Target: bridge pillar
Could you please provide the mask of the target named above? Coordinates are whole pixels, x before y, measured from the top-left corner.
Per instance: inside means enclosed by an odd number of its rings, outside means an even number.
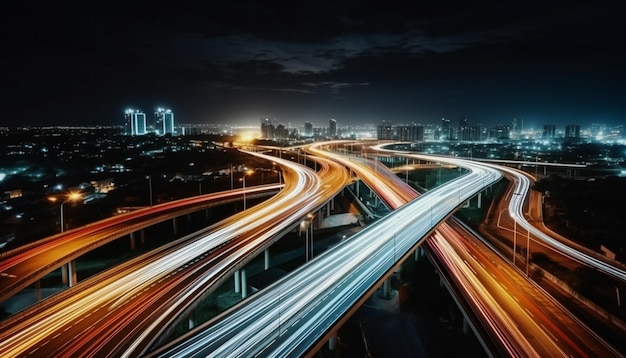
[[[379,297],[380,297],[384,299],[389,299],[391,296],[391,279],[389,276],[388,278],[384,280],[380,290],[379,291]]]
[[[41,281],[39,280],[37,280],[35,284],[35,286],[36,302],[37,302],[41,301],[42,297],[41,292]]]
[[[61,267],[62,273],[62,283],[67,286],[70,287],[74,286],[76,283],[77,278],[76,277],[76,265],[74,260],[73,260],[65,264]]]
[[[174,235],[178,234],[178,228],[176,218],[175,216],[172,220],[173,228],[173,233]]]
[[[135,234],[134,232],[131,232],[129,236],[130,238],[130,248],[131,250],[135,250],[136,247]]]
[[[240,291],[240,272],[238,269],[234,274],[234,289],[235,293],[239,293]]]
[[[482,196],[482,192],[479,192],[477,198],[477,208],[481,209]]]
[[[145,244],[145,231],[143,228],[140,232],[140,242],[142,245]]]
[[[338,339],[336,330],[335,332],[334,330],[328,341],[328,347],[330,351],[335,351],[336,349]]]
[[[241,269],[241,287],[242,299],[243,299],[247,297],[247,281],[245,269]]]
[[[309,260],[310,253],[309,240],[309,229],[307,226],[305,229],[305,262],[308,262]],[[310,224],[309,225],[310,227]]]
[[[418,246],[415,251],[414,255],[414,259],[415,261],[419,261],[420,257],[422,257],[426,254],[421,246]]]
[[[264,269],[267,270],[269,269],[270,265],[270,255],[269,248],[266,248],[264,252]]]
[[[196,311],[194,308],[189,314],[189,316],[187,322],[187,326],[190,330],[194,328],[196,325]]]

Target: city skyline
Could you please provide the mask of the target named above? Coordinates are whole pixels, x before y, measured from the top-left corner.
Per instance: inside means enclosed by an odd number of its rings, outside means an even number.
[[[226,3],[149,4],[137,5],[59,3],[12,11],[4,22],[3,41],[7,49],[3,100],[6,113],[5,125],[119,125],[125,108],[140,108],[147,112],[162,105],[176,112],[176,123],[257,125],[260,118],[268,117],[284,123],[325,123],[334,117],[340,125],[391,123],[435,123],[445,116],[455,122],[462,117],[485,127],[510,124],[514,117],[523,117],[525,126],[539,128],[548,123],[561,127],[571,124],[605,123],[611,125],[625,124],[626,60],[621,42],[626,32],[620,21],[626,5],[617,1],[586,2],[566,1],[495,4],[481,1],[470,4],[415,4],[415,8],[404,8],[399,4],[324,3],[271,5],[239,1]]]

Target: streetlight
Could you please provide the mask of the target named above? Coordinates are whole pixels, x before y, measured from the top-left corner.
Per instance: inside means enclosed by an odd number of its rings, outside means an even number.
[[[530,242],[530,232],[531,231],[527,230],[527,243],[526,262],[526,275],[528,278],[529,270],[529,262],[530,248],[529,250]]]
[[[245,172],[242,178],[243,186],[243,210],[246,210],[246,195],[245,180],[246,176],[254,173],[254,171],[250,170],[249,170]]]
[[[300,224],[300,233],[305,230],[305,261],[307,262],[309,261],[309,257],[313,258],[313,225],[312,221],[315,215],[310,212]],[[310,228],[310,234],[308,233]]]
[[[513,266],[515,266],[516,250],[516,245],[517,227],[517,221],[513,216],[511,213],[511,218],[513,219],[514,223],[514,232],[513,251],[513,256],[512,260]],[[521,195],[521,193],[513,193],[513,195]]]
[[[233,178],[233,167],[232,163],[229,164],[230,180],[230,185],[232,191],[234,189]]]
[[[538,162],[539,158],[538,157],[538,152],[536,155],[535,173],[535,182],[538,182]]]
[[[60,233],[64,232],[64,210],[63,208],[66,203],[71,201],[75,201],[83,197],[82,196],[79,192],[70,192],[67,197],[65,201],[61,203],[60,208]],[[58,201],[56,197],[50,197],[49,200],[53,202],[54,202]]]
[[[152,184],[151,175],[147,175],[146,178],[147,180],[148,178],[149,186],[149,200],[150,206],[153,206],[153,199],[152,188]]]

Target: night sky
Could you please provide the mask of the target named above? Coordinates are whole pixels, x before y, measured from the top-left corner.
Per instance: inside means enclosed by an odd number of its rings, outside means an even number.
[[[525,126],[601,123],[626,125],[626,1],[456,1],[307,1],[179,1],[140,2],[82,1],[13,2],[1,6],[1,103],[4,108],[0,125],[122,125],[124,108],[138,108],[150,115],[158,105],[174,110],[177,123],[215,123],[256,126],[264,116],[295,127],[306,121],[323,127],[334,117],[340,125],[374,123],[438,123],[442,116],[456,122],[464,115],[475,125],[510,124],[513,117],[523,117]]]

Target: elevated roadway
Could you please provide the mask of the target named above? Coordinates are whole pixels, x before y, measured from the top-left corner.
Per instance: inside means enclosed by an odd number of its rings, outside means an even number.
[[[319,176],[310,169],[288,161],[271,158],[285,169],[285,187],[279,194],[253,207],[211,227],[96,276],[70,289],[59,299],[45,301],[20,319],[4,326],[0,334],[0,350],[9,356],[139,356],[155,343],[180,316],[213,288],[224,281],[251,259],[266,248],[283,233],[292,229],[309,213],[318,209],[335,196],[351,179],[343,167],[328,161],[321,167]],[[250,153],[266,159],[265,155]]]
[[[146,228],[152,225],[200,210],[232,201],[240,201],[244,192],[243,188],[229,191],[209,194],[188,198],[144,208],[109,218],[47,238],[25,246],[0,254],[0,304],[24,288],[32,284],[47,274],[85,254],[112,241]],[[251,198],[274,195],[282,188],[283,184],[271,184],[262,186],[247,188],[246,195]]]
[[[499,171],[470,165],[468,173],[461,178],[437,188],[408,203],[403,203],[390,215],[370,225],[353,236],[276,283],[235,306],[219,317],[176,341],[157,350],[153,355],[162,357],[203,355],[220,357],[235,356],[305,356],[314,352],[317,344],[321,344],[333,334],[332,329],[346,320],[350,312],[367,298],[378,286],[434,229],[440,222],[448,218],[455,209],[478,192],[501,178]],[[393,188],[388,187],[380,192],[388,193],[391,200]]]
[[[344,321],[355,304],[362,302],[392,269],[383,264],[377,252],[367,251],[377,245],[390,244],[384,248],[392,267],[401,261],[397,256],[403,252],[398,243],[406,239],[407,232],[415,233],[413,249],[422,240],[419,227],[406,228],[404,221],[415,220],[428,227],[428,210],[411,219],[393,220],[420,199],[414,199],[371,227],[383,226],[389,232],[377,231],[369,235],[370,226],[331,252],[319,257],[308,266],[303,268],[230,310],[218,319],[154,353],[158,356],[188,356],[203,355],[220,356],[241,355],[274,356],[311,354],[325,339],[332,338],[332,328]],[[453,229],[443,223],[444,236],[438,231],[428,239],[429,245],[443,262],[473,310],[481,319],[481,323],[491,336],[493,345],[485,343],[488,352],[497,356],[621,356],[617,352],[560,307],[534,287],[500,257],[487,250],[476,250],[478,240],[473,242],[458,234],[460,228]],[[443,189],[450,201],[459,188],[455,183],[448,183],[444,187],[433,189],[427,196]],[[495,181],[486,175],[475,179],[485,187]],[[392,196],[395,189],[388,187],[380,192]],[[384,226],[382,222],[393,222],[391,226]],[[364,261],[372,268],[364,269]],[[457,163],[461,165],[474,166],[467,163]],[[432,224],[424,235],[433,229]]]

